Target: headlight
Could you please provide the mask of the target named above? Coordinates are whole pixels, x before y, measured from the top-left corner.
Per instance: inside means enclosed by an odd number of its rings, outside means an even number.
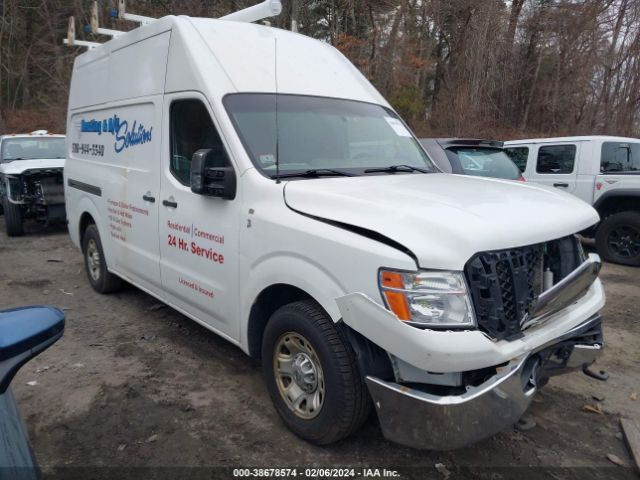
[[[442,327],[469,327],[475,325],[475,317],[464,277],[461,272],[437,271],[404,272],[381,270],[379,277],[379,286],[388,308],[396,314],[400,320],[419,326]]]

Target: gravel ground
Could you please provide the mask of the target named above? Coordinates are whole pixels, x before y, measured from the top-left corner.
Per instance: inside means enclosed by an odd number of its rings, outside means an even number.
[[[108,478],[159,478],[231,476],[234,467],[321,467],[348,466],[357,468],[356,475],[368,473],[360,468],[396,469],[407,478],[582,478],[638,478],[620,432],[619,416],[640,417],[640,321],[637,314],[640,291],[640,270],[606,264],[601,275],[608,297],[604,311],[606,350],[597,367],[609,371],[610,379],[605,384],[577,373],[555,378],[537,395],[527,415],[537,426],[526,432],[511,430],[454,453],[411,450],[383,440],[374,414],[355,436],[329,447],[315,447],[300,440],[286,429],[275,412],[262,381],[260,366],[237,348],[132,286],[107,297],[95,293],[86,281],[81,254],[72,246],[64,229],[46,229],[32,224],[23,238],[8,238],[0,225],[0,308],[34,304],[52,304],[64,309],[68,317],[65,335],[58,343],[23,367],[12,385],[45,477]],[[584,411],[583,406],[600,404],[603,414]],[[626,467],[616,465],[607,457],[614,454]]]

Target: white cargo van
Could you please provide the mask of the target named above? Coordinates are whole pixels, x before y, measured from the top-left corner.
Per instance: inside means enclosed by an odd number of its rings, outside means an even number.
[[[505,142],[505,151],[519,167],[527,181],[541,184],[556,188],[576,196],[594,207],[600,215],[601,222],[582,233],[587,236],[595,238],[598,253],[606,260],[626,265],[640,266],[640,139],[610,136],[574,136],[511,141]]]
[[[262,359],[267,388],[282,419],[299,436],[318,445],[333,442],[355,432],[374,405],[385,437],[402,444],[431,449],[458,448],[509,427],[522,416],[537,389],[553,374],[589,367],[603,346],[600,311],[604,303],[597,256],[586,256],[573,234],[598,222],[598,213],[579,199],[529,184],[442,174],[388,103],[346,58],[328,44],[275,28],[221,20],[168,16],[136,29],[76,57],[68,110],[68,151],[65,180],[70,237],[84,254],[88,279],[97,292],[111,292],[126,280],[235,344],[251,356]]]

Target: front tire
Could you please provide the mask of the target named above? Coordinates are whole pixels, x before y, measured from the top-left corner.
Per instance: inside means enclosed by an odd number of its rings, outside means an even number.
[[[82,241],[82,249],[84,257],[85,269],[91,286],[98,292],[103,294],[114,292],[121,288],[122,284],[122,280],[117,276],[109,272],[107,266],[105,257],[98,230],[94,223],[87,227],[84,233]]]
[[[298,436],[314,444],[323,445],[333,443],[350,435],[360,427],[370,412],[371,402],[366,386],[358,370],[352,347],[329,316],[314,301],[306,300],[284,305],[272,315],[265,330],[262,345],[263,372],[269,393],[278,413],[288,427]]]
[[[20,236],[24,235],[23,222],[22,207],[11,202],[5,197],[3,201],[3,207],[5,219],[6,231],[7,235],[11,237]]]
[[[632,266],[640,266],[640,213],[629,211],[609,215],[599,226],[596,233],[596,245],[599,255],[605,260],[615,263]]]

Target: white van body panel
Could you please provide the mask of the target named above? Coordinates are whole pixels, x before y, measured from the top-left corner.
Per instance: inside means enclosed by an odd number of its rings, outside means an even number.
[[[284,300],[311,298],[320,305],[352,345],[362,341],[383,362],[388,361],[398,382],[403,362],[424,377],[492,367],[538,348],[586,322],[596,322],[605,296],[597,280],[581,298],[543,323],[530,327],[522,336],[498,341],[473,325],[473,318],[457,329],[417,328],[401,321],[385,304],[380,285],[382,275],[444,269],[449,278],[461,279],[456,295],[470,297],[470,288],[461,271],[477,252],[504,255],[502,251],[557,240],[597,223],[598,217],[594,209],[572,196],[549,187],[492,179],[405,170],[373,170],[354,177],[283,179],[268,178],[255,167],[225,107],[226,96],[242,93],[288,94],[357,101],[390,108],[389,104],[348,60],[331,45],[279,29],[228,21],[169,16],[137,28],[77,57],[72,80],[67,125],[68,136],[65,187],[71,241],[81,247],[81,228],[91,219],[97,225],[108,269],[253,355],[259,354],[261,329],[271,313],[284,304],[278,296],[285,286]],[[234,174],[236,192],[223,198],[193,192],[188,161],[204,145],[210,145],[206,159],[221,160],[224,167],[206,170],[213,176]],[[399,120],[388,125],[399,136],[412,137]],[[192,133],[210,121],[216,129],[206,128],[207,142]],[[544,259],[522,261],[531,271],[544,263]],[[329,136],[313,131],[313,140],[332,141]],[[572,176],[575,189],[583,172],[577,169]],[[427,298],[420,307],[431,309]],[[274,307],[267,315],[259,309]]]
[[[237,91],[252,92],[285,92],[289,94],[311,95],[351,99],[389,106],[387,102],[356,68],[335,48],[323,42],[281,29],[263,28],[250,24],[194,18],[189,20],[202,37],[219,63],[224,66],[224,70]]]
[[[285,188],[285,201],[290,208],[303,213],[375,231],[402,244],[417,256],[420,267],[450,270],[462,270],[467,260],[477,252],[535,244],[554,236],[561,237],[591,226],[599,220],[596,212],[571,196],[532,185],[460,175],[430,174],[308,180],[304,182],[290,182]],[[464,195],[451,195],[451,191],[464,191]],[[437,230],[437,235],[424,235]],[[511,201],[505,201],[507,195]]]
[[[296,180],[269,178],[255,167],[226,109],[225,98],[239,93],[299,95],[364,102],[390,109],[385,99],[342,54],[328,44],[282,30],[231,21],[168,16],[126,33],[75,58],[67,121],[67,157],[64,182],[71,241],[81,248],[81,229],[91,221],[97,225],[108,269],[251,354],[259,355],[262,331],[273,311],[296,299],[313,299],[337,325],[336,329],[354,349],[354,362],[375,363],[401,383],[408,368],[423,384],[462,377],[462,371],[487,368],[536,354],[532,351],[598,322],[605,295],[597,279],[574,303],[564,303],[546,321],[529,325],[521,336],[498,339],[474,325],[472,305],[463,326],[418,328],[400,320],[386,305],[380,285],[385,275],[407,277],[419,270],[441,271],[441,278],[460,279],[456,300],[469,301],[471,284],[461,272],[477,252],[494,256],[511,255],[528,269],[522,285],[533,290],[532,273],[546,261],[528,254],[544,246],[505,251],[557,240],[553,245],[574,243],[573,261],[583,257],[573,238],[564,238],[599,221],[595,210],[574,197],[547,186],[405,169],[363,171],[361,176],[321,178],[317,171]],[[192,157],[214,162],[205,172],[218,179],[234,174],[236,190],[220,189],[198,194],[190,169]],[[504,425],[513,425],[522,410],[498,388],[488,392],[508,404],[499,408]],[[483,277],[495,291],[488,299],[505,298],[495,259],[487,261],[496,271]],[[308,129],[311,137],[295,138],[302,144],[309,141],[332,142],[330,135]],[[398,119],[387,118],[388,127],[402,137],[413,137]],[[573,188],[580,189],[581,169],[571,174]],[[418,308],[438,310],[426,295]],[[486,407],[469,409],[484,418],[491,415]],[[466,417],[454,425],[457,430],[475,422]],[[443,396],[440,401],[444,407],[454,397]],[[363,141],[354,140],[356,156]],[[405,283],[399,291],[413,293]]]
[[[241,319],[248,319],[252,304],[261,292],[273,285],[285,284],[294,286],[307,293],[319,303],[336,322],[341,318],[335,299],[353,291],[361,291],[382,302],[378,286],[378,270],[382,265],[407,270],[417,269],[415,261],[407,254],[389,246],[295,212],[284,205],[283,198],[286,187],[298,182],[285,182],[278,184],[265,178],[253,168],[245,173],[246,183],[255,187],[246,192],[244,209],[242,213],[240,244],[240,269],[242,305]],[[243,325],[242,332],[247,332]]]

